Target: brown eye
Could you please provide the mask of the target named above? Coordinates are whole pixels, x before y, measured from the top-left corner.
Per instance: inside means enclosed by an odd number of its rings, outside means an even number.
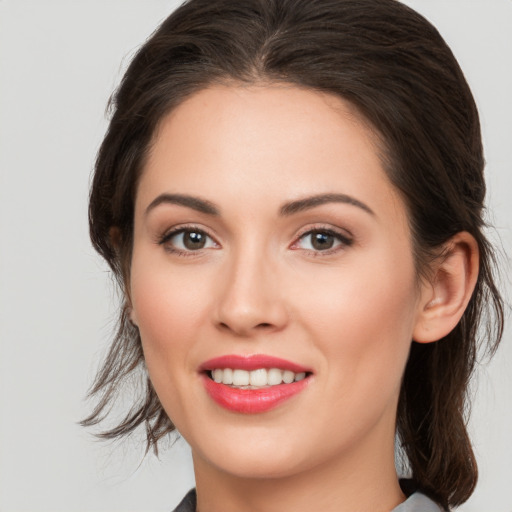
[[[180,229],[180,230],[169,233],[160,241],[161,244],[166,246],[170,251],[183,252],[189,252],[209,248],[216,247],[216,244],[211,237],[201,230],[193,229]]]
[[[330,234],[322,232],[311,233],[311,244],[314,249],[319,250],[324,250],[332,248],[335,242],[334,236]]]
[[[297,245],[300,249],[305,249],[309,251],[320,252],[338,247],[349,246],[352,244],[352,240],[349,238],[333,231],[327,230],[312,230],[302,235]]]
[[[187,249],[192,250],[203,249],[206,243],[207,237],[204,233],[191,231],[189,232],[183,232],[183,244]]]

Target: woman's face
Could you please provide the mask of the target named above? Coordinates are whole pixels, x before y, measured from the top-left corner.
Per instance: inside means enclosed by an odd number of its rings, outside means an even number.
[[[132,319],[139,327],[149,374],[163,407],[192,448],[196,466],[244,477],[286,476],[317,467],[357,461],[358,465],[393,459],[395,419],[400,383],[416,321],[421,307],[405,206],[385,175],[372,133],[349,104],[333,96],[290,86],[264,85],[245,87],[216,86],[197,93],[171,112],[159,127],[137,191],[131,281]]]

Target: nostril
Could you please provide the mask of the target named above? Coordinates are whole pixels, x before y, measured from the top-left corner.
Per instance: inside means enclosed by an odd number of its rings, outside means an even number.
[[[272,324],[270,323],[260,323],[255,326],[256,328],[260,328],[267,329],[272,327]],[[218,324],[222,329],[226,329],[231,330],[230,326],[227,323],[223,322],[222,322]]]
[[[216,325],[218,330],[225,335],[233,335],[242,338],[250,338],[254,336],[267,336],[274,332],[274,330],[278,330],[274,324],[270,322],[263,322],[257,323],[252,326],[249,326],[226,322],[220,322]]]

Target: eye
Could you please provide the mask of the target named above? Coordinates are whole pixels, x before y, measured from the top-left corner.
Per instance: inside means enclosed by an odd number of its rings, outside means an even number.
[[[332,250],[342,246],[349,246],[352,244],[352,240],[346,236],[331,230],[325,229],[315,229],[307,232],[302,235],[294,246],[294,247],[311,251],[319,252]]]
[[[210,248],[217,247],[216,243],[208,234],[201,230],[190,228],[182,228],[168,233],[160,240],[159,244],[167,246],[165,247],[172,252],[190,252]]]

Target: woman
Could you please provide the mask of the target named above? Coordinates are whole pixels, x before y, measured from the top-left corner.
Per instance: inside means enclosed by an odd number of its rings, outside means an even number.
[[[91,393],[100,395],[100,402],[84,425],[99,423],[123,381],[140,369],[148,373],[145,395],[119,426],[102,434],[109,439],[128,434],[144,422],[149,449],[176,428],[192,447],[197,493],[191,492],[177,510],[224,510],[312,510],[433,511],[464,503],[474,488],[478,472],[465,425],[466,392],[478,345],[477,332],[487,308],[494,314],[483,341],[493,351],[502,333],[502,303],[492,276],[493,252],[484,235],[482,213],[485,190],[480,130],[476,107],[460,68],[439,34],[425,19],[395,0],[191,0],[170,16],[136,54],[113,100],[113,116],[97,160],[90,202],[91,239],[118,279],[125,297],[118,334]],[[400,471],[412,478],[399,481],[395,464],[395,437],[398,441]]]

